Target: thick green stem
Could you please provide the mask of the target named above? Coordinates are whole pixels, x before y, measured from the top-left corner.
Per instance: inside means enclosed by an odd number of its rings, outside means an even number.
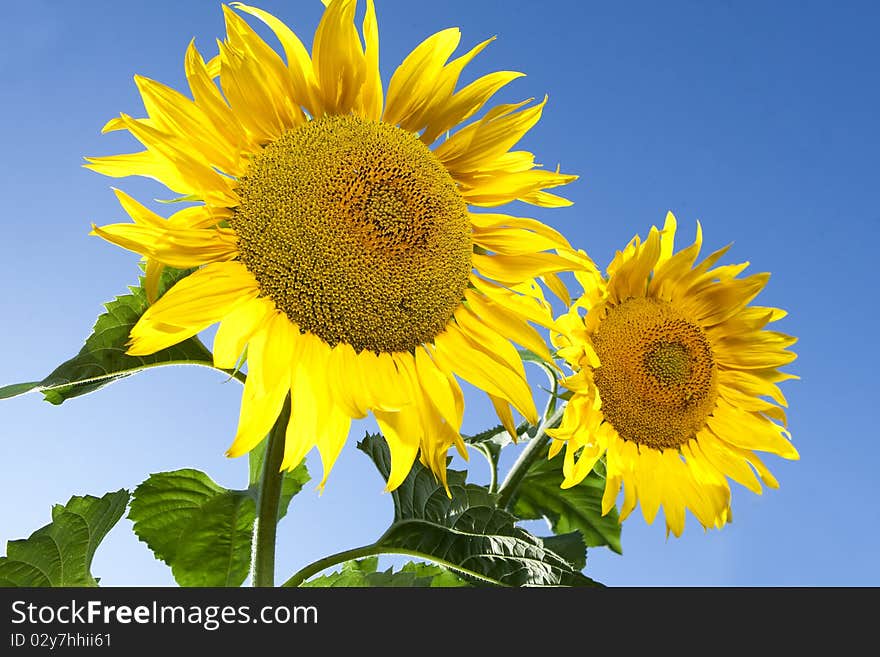
[[[281,467],[284,451],[284,437],[290,414],[290,399],[288,395],[281,412],[269,434],[259,486],[257,502],[257,516],[254,533],[253,571],[252,582],[254,587],[274,587],[276,531],[283,478]]]
[[[561,417],[565,406],[558,408],[548,407],[549,414],[539,425],[535,435],[526,446],[510,470],[499,488],[498,507],[504,509],[508,508],[518,487],[526,475],[530,467],[540,456],[543,449],[551,439],[546,433],[547,429],[552,427]]]

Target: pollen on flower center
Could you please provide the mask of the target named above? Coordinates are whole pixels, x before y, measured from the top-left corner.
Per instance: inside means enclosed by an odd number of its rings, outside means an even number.
[[[691,321],[671,303],[647,298],[632,298],[610,309],[593,336],[593,343],[602,365],[594,371],[594,379],[599,391],[604,416],[624,439],[659,449],[675,447],[688,441],[705,423],[707,417],[714,409],[717,396],[717,369],[709,342],[703,330]]]
[[[356,351],[393,352],[409,351],[440,333],[461,301],[471,269],[472,247],[467,207],[449,173],[433,153],[414,134],[386,123],[346,115],[321,117],[290,130],[254,156],[237,189],[241,200],[230,222],[238,236],[240,259],[256,278],[262,294],[269,297],[303,331],[310,331],[331,345],[348,342]]]

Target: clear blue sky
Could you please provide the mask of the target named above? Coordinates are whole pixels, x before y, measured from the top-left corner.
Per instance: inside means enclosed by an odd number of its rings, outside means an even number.
[[[779,329],[800,337],[793,368],[803,379],[783,385],[790,402],[790,427],[802,461],[766,460],[782,486],[759,497],[734,484],[734,524],[705,534],[691,516],[683,538],[666,540],[661,520],[648,527],[637,513],[623,526],[623,557],[602,549],[591,550],[586,573],[610,585],[880,585],[877,484],[880,443],[875,422],[878,362],[875,253],[880,217],[876,195],[880,138],[880,88],[878,81],[880,9],[874,2],[553,2],[447,0],[442,3],[377,0],[384,81],[410,49],[435,30],[460,25],[465,49],[493,34],[499,37],[468,69],[467,78],[506,68],[528,73],[500,97],[506,101],[550,95],[544,119],[523,143],[547,166],[582,175],[568,190],[573,208],[529,211],[563,232],[602,265],[633,236],[675,211],[684,239],[692,239],[695,220],[703,221],[707,249],[734,242],[728,262],[750,260],[754,271],[772,271],[770,284],[757,301],[789,310]],[[143,110],[131,78],[136,72],[184,90],[183,54],[190,39],[211,56],[223,31],[220,3],[206,0],[137,2],[94,0],[83,3],[43,0],[6,6],[0,52],[0,190],[3,237],[0,243],[1,384],[39,379],[79,349],[102,305],[136,279],[136,256],[88,235],[90,222],[109,223],[122,219],[109,185],[119,185],[143,200],[164,196],[161,186],[139,180],[113,181],[81,168],[82,156],[124,152],[132,144],[123,136],[98,134],[103,122],[122,111],[141,117]],[[163,368],[134,377],[55,408],[35,394],[0,402],[0,543],[25,536],[49,520],[50,506],[74,495],[135,487],[151,472],[196,466],[230,488],[245,485],[246,461],[224,458],[237,419],[240,389],[219,374],[201,368]],[[310,486],[296,498],[279,531],[278,574],[283,578],[312,559],[374,540],[391,520],[391,502],[371,464],[353,445],[365,428],[356,426],[322,497]],[[92,570],[108,585],[167,585],[174,580],[122,520],[99,550]],[[287,21],[309,44],[323,5],[317,0],[268,0],[260,5]],[[485,403],[475,401],[465,419],[465,432],[489,423]],[[475,455],[472,478],[484,482],[485,470]]]

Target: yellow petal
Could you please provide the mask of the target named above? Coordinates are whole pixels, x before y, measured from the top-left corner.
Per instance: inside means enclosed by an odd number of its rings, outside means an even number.
[[[243,392],[237,433],[232,445],[227,452],[227,456],[239,456],[249,451],[263,439],[278,417],[290,388],[291,366],[295,344],[295,332],[286,316],[281,313],[276,313],[267,319],[251,340],[248,355],[248,375]]]
[[[310,56],[301,41],[289,27],[274,16],[263,10],[238,2],[232,2],[232,6],[241,11],[251,14],[265,23],[275,34],[284,49],[296,101],[309,112],[312,117],[321,116],[324,112],[317,81]],[[368,5],[368,17],[370,13],[371,1]]]
[[[135,223],[160,229],[166,227],[168,221],[140,203],[132,197],[121,190],[114,188],[113,190],[120,204]]]
[[[469,280],[473,287],[493,301],[527,320],[546,328],[553,328],[554,324],[551,312],[551,307],[542,297],[528,296],[515,293],[508,289],[491,282],[472,275]]]
[[[501,306],[490,301],[482,295],[467,290],[464,295],[468,303],[475,313],[480,316],[487,325],[494,327],[506,334],[509,339],[536,354],[550,364],[553,360],[546,343],[540,334],[515,313]]]
[[[188,83],[195,102],[201,110],[209,119],[215,130],[223,137],[233,150],[242,151],[246,149],[251,150],[258,145],[247,143],[245,132],[234,113],[228,105],[217,87],[209,70],[195,46],[194,41],[190,41],[185,58],[185,71]],[[228,171],[233,175],[238,171]]]
[[[398,370],[391,355],[387,353],[376,354],[365,350],[356,355],[368,389],[370,408],[389,411],[402,409],[411,403],[411,395],[408,390],[405,375]]]
[[[623,262],[615,270],[609,282],[609,292],[614,300],[619,302],[630,297],[641,297],[645,295],[648,288],[649,276],[660,256],[661,248],[659,231],[653,226],[647,240],[637,248],[633,256]]]
[[[364,371],[354,350],[348,343],[338,343],[331,351],[328,361],[328,384],[335,403],[339,406],[352,418],[363,418],[374,405],[370,386],[366,382],[365,377],[371,376],[372,372]]]
[[[539,169],[511,173],[492,170],[488,164],[476,173],[473,179],[469,175],[458,173],[456,177],[462,185],[462,197],[470,204],[482,207],[492,207],[518,200],[536,205],[555,207],[564,207],[573,203],[561,197],[545,194],[542,190],[568,184],[578,179],[577,175],[565,174],[555,171],[547,171]]]
[[[256,331],[260,329],[268,318],[275,310],[274,304],[266,298],[256,298],[239,306],[232,312],[222,319],[214,338],[213,347],[214,366],[224,369],[231,369],[235,367],[244,351],[245,347]]]
[[[351,418],[343,409],[338,406],[332,404],[325,410],[325,414],[317,430],[316,439],[316,444],[322,462],[323,476],[318,488],[323,489],[330,473],[346,441],[350,430]]]
[[[148,260],[145,265],[144,288],[147,298],[149,304],[154,304],[159,296],[159,289],[162,273],[165,266],[161,263],[154,260]]]
[[[253,276],[244,266],[237,262],[212,263],[181,280],[146,311],[131,331],[131,345],[127,352],[131,355],[148,355],[189,338],[230,314],[236,307],[257,297],[259,289]]]
[[[518,442],[518,436],[514,420],[510,406],[507,401],[491,394],[488,394],[489,397],[497,416],[502,425],[507,431],[514,443]]]
[[[484,76],[474,81],[457,92],[441,107],[436,107],[428,119],[428,123],[421,136],[423,142],[430,145],[442,134],[462,123],[479,111],[494,94],[513,80],[524,76],[523,72],[499,71]]]
[[[360,102],[360,113],[366,119],[378,122],[382,118],[383,106],[383,90],[379,65],[379,44],[378,27],[373,0],[367,0],[367,6],[362,28],[365,42],[366,75]]]
[[[543,274],[541,279],[548,288],[561,300],[564,305],[569,306],[571,305],[571,299],[567,287],[559,276],[554,273]]]
[[[325,472],[318,488],[323,487],[345,441],[350,425],[350,417],[331,400],[328,379],[328,363],[331,348],[319,338],[310,333],[298,335],[299,347],[294,357],[293,374],[291,381],[291,406],[290,449],[286,452],[282,467],[291,469],[297,466],[311,445],[317,445]]]
[[[224,228],[204,229],[175,228],[168,226],[163,228],[134,224],[113,224],[100,227],[93,224],[91,234],[99,236],[112,243],[172,267],[183,269],[200,266],[205,264],[230,260],[237,256],[237,236],[233,230]]]
[[[640,446],[638,453],[638,462],[635,469],[637,491],[643,515],[646,523],[652,524],[662,501],[662,484],[660,480],[662,476],[661,463],[661,452],[649,447]]]
[[[568,243],[561,243],[555,239],[524,229],[505,227],[493,229],[483,229],[475,228],[473,232],[473,240],[475,244],[489,251],[504,255],[514,255],[531,254],[560,247],[567,248]]]
[[[686,306],[698,322],[703,326],[710,326],[722,322],[735,315],[750,302],[765,286],[769,278],[769,274],[762,273],[753,275],[743,279],[737,279],[711,284],[703,291],[692,291],[687,300]]]
[[[537,105],[517,112],[512,111],[517,105],[496,108],[497,112],[490,112],[483,119],[460,130],[436,148],[434,152],[454,178],[458,174],[481,169],[506,152],[524,136],[539,120],[544,106],[546,102],[546,98]]]
[[[435,360],[439,366],[455,374],[486,392],[507,400],[532,424],[536,423],[538,416],[528,383],[515,372],[504,366],[465,336],[455,324],[450,323],[444,332],[435,337]]]
[[[337,0],[328,6],[322,17],[314,37],[312,53],[312,59],[321,94],[323,107],[326,113],[337,115],[347,114],[356,107],[356,102],[366,78],[366,61],[357,30],[353,22],[356,7],[354,0]]]
[[[273,91],[269,85],[265,83],[262,70],[258,62],[227,43],[218,42],[221,60],[221,72],[220,81],[223,93],[248,136],[250,142],[264,144],[277,139],[289,128],[298,123],[285,115],[282,102],[273,97]]]
[[[480,345],[484,351],[525,381],[526,377],[521,357],[510,341],[501,335],[492,327],[483,322],[465,306],[459,306],[454,313],[454,317],[462,333],[470,339],[472,343]]]
[[[232,180],[218,172],[201,154],[193,150],[187,138],[162,131],[137,121],[122,113],[121,118],[129,132],[149,150],[159,162],[164,162],[168,168],[175,171],[185,189],[177,191],[187,194],[192,193],[207,203],[222,206],[236,205]]]
[[[418,383],[424,391],[426,396],[439,412],[441,416],[451,425],[456,427],[460,426],[462,419],[458,412],[456,400],[448,378],[435,364],[424,348],[416,348],[414,360]]]
[[[523,237],[525,232],[543,238],[550,246],[544,248],[571,248],[570,243],[561,233],[540,221],[530,218],[516,217],[504,214],[492,213],[471,213],[467,214],[474,229],[474,235],[497,234],[510,230]]]
[[[175,90],[158,82],[136,74],[134,78],[148,114],[156,123],[157,128],[166,132],[186,138],[191,148],[197,150],[208,163],[230,173],[235,173],[237,168],[238,154],[235,150],[235,144],[230,144],[212,125],[208,117],[198,105]]]
[[[398,125],[405,129],[416,131],[421,127],[419,119],[431,101],[437,79],[446,61],[457,47],[460,40],[460,32],[458,28],[448,28],[432,35],[419,44],[404,60],[393,74],[389,82],[385,112],[383,118],[385,122]]]
[[[721,473],[744,486],[756,494],[762,494],[762,488],[755,474],[746,461],[739,456],[730,446],[718,440],[711,431],[702,429],[692,447],[693,452],[700,450],[707,460]]]
[[[479,273],[500,283],[511,284],[520,283],[546,274],[572,270],[579,267],[579,260],[570,254],[541,252],[514,256],[473,254],[472,259],[473,266]]]
[[[712,431],[724,441],[740,448],[774,453],[784,458],[795,460],[799,458],[798,452],[787,438],[788,432],[767,418],[757,414],[747,412],[735,407],[722,398],[718,398],[714,412],[707,418],[707,424]]]
[[[373,411],[381,432],[389,447],[391,462],[390,474],[384,490],[392,491],[400,485],[409,473],[419,450],[419,437],[420,430],[418,414],[414,409],[414,405],[410,405],[397,412]]]

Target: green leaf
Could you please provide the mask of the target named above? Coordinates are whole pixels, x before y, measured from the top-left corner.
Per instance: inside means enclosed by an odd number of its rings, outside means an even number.
[[[317,577],[300,585],[304,587],[324,588],[331,587],[408,587],[467,587],[467,583],[448,570],[438,566],[412,562],[405,564],[397,573],[391,568],[385,571],[378,571],[378,557],[370,557],[363,559],[345,562],[338,571]]]
[[[622,553],[620,538],[621,529],[616,508],[612,509],[607,515],[602,516],[602,500],[605,484],[604,474],[600,465],[579,484],[566,490],[560,487],[563,480],[561,455],[548,461],[546,453],[532,464],[514,495],[512,511],[522,519],[547,519],[554,534],[565,534],[575,531],[580,531],[588,547],[606,546],[618,553]]]
[[[482,486],[465,483],[466,473],[462,471],[447,470],[447,481],[452,497],[450,498],[443,487],[437,480],[432,472],[417,462],[400,486],[391,493],[394,504],[394,520],[398,521],[413,518],[424,518],[432,520],[441,520],[461,506],[494,506],[496,496]],[[387,444],[382,436],[369,434],[356,445],[371,458],[382,476],[386,481],[390,473],[390,455]]]
[[[195,336],[176,345],[147,356],[130,356],[125,353],[131,329],[149,306],[141,277],[140,286],[128,288],[131,292],[105,304],[105,312],[98,317],[91,334],[78,354],[62,364],[40,381],[8,385],[0,388],[0,400],[33,391],[42,391],[46,400],[57,405],[68,399],[92,392],[108,384],[144,369],[161,365],[192,364],[213,367],[213,356]],[[165,267],[160,282],[160,295],[192,271]]]
[[[181,586],[194,587],[237,587],[244,582],[249,572],[251,559],[253,530],[256,512],[254,500],[250,496],[234,491],[227,491],[212,498],[202,505],[180,537],[174,561],[170,564],[174,578]]]
[[[291,471],[286,471],[283,476],[279,505],[278,520],[282,519],[286,514],[290,503],[293,497],[300,492],[305,485],[311,479],[304,461]],[[249,452],[249,489],[256,501],[258,493],[268,440],[263,440],[260,444]]]
[[[253,527],[256,515],[254,495],[248,490],[231,490],[219,486],[204,473],[192,468],[154,474],[135,489],[128,517],[133,521],[135,534],[149,546],[156,556],[170,566],[176,581],[182,586],[240,586],[248,575],[251,556]]]
[[[501,450],[514,442],[510,434],[501,424],[472,436],[462,436],[465,443],[472,445],[486,456],[493,470],[497,471]],[[527,422],[523,422],[516,428],[518,443],[530,439],[528,432],[532,427]]]
[[[402,566],[398,574],[411,573],[417,582],[431,581],[425,585],[434,588],[449,588],[466,587],[470,586],[467,582],[459,577],[452,571],[437,565],[420,562],[408,562]]]
[[[73,496],[66,505],[55,505],[52,510],[52,522],[35,531],[26,539],[7,542],[7,555],[0,558],[0,586],[9,587],[95,587],[98,583],[90,571],[93,558],[98,545],[122,516],[129,499],[129,492],[122,489],[99,498],[91,496]]]
[[[578,570],[582,570],[586,566],[587,546],[584,541],[583,535],[577,531],[546,537],[540,537],[544,545],[564,558]]]
[[[532,586],[539,585],[589,586],[595,584],[536,537],[516,525],[517,518],[496,506],[497,497],[484,487],[465,483],[465,472],[448,470],[449,496],[430,471],[417,462],[404,481],[392,494],[395,507],[394,523],[374,545],[390,553],[402,553],[426,559],[462,574],[467,580],[484,585]],[[384,478],[388,477],[390,470],[390,457],[386,443],[381,436],[368,435],[357,446],[370,456]]]

